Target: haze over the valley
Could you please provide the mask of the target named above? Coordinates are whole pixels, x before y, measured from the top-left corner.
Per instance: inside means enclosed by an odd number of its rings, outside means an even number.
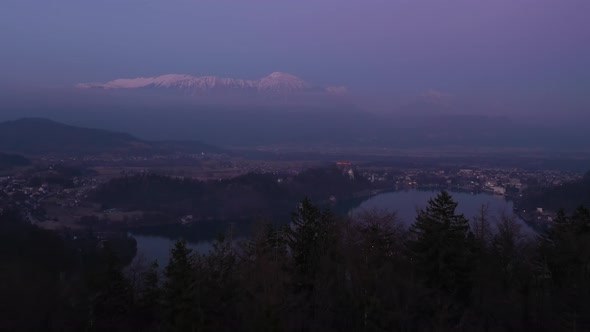
[[[590,3],[584,0],[459,1],[341,1],[191,1],[104,1],[87,3],[71,0],[53,2],[5,0],[0,7],[0,38],[3,50],[0,54],[0,121],[29,117],[43,117],[71,124],[127,132],[145,139],[190,139],[226,146],[315,146],[417,148],[505,149],[587,149],[590,100],[590,24],[587,19]]]

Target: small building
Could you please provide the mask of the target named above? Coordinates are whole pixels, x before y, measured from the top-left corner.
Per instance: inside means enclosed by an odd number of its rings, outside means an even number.
[[[187,224],[191,223],[195,220],[194,219],[193,215],[187,215],[183,217],[182,217],[180,221],[182,222],[180,223],[184,225]]]
[[[353,169],[350,169],[348,172],[348,174],[350,178],[350,179],[354,180],[355,178],[354,172]]]
[[[496,186],[494,187],[493,188],[493,193],[499,195],[505,195],[506,191],[506,189],[504,187]]]

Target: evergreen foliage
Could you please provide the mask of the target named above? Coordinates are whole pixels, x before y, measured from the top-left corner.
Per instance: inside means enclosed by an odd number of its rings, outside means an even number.
[[[170,260],[164,271],[166,279],[163,288],[163,302],[164,320],[169,331],[192,331],[196,328],[194,319],[199,313],[196,307],[196,298],[194,262],[192,255],[192,251],[187,246],[185,240],[178,240],[171,252]]]
[[[161,272],[155,263],[128,271],[105,241],[70,239],[65,233],[62,238],[25,223],[12,211],[0,213],[0,257],[3,263],[0,272],[0,331],[431,331],[590,331],[590,212],[582,207],[570,214],[561,212],[550,232],[538,238],[525,237],[510,214],[501,215],[494,229],[490,226],[485,208],[473,221],[473,234],[466,217],[456,212],[457,204],[448,193],[442,192],[419,212],[413,225],[407,230],[399,225],[395,214],[373,210],[352,219],[339,218],[306,199],[296,208],[288,228],[277,227],[268,222],[259,224],[252,236],[243,243],[236,243],[231,236],[220,236],[207,254],[195,254],[182,239],[175,244],[168,263]]]
[[[469,222],[463,215],[454,213],[458,204],[453,201],[451,195],[444,191],[435,198],[429,200],[427,207],[419,212],[415,222],[409,230],[416,238],[409,243],[412,257],[416,263],[418,273],[425,281],[428,287],[441,290],[450,294],[465,296],[469,286],[469,271],[471,263],[472,237],[469,228]]]

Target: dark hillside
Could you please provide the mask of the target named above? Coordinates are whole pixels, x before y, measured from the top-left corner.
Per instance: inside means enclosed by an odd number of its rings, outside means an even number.
[[[581,205],[590,206],[590,170],[583,178],[578,181],[548,188],[536,189],[531,189],[525,192],[521,205],[524,209],[534,209],[538,207],[541,207],[546,210],[556,211],[562,208],[571,212]]]
[[[36,155],[87,155],[109,153],[155,153],[192,152],[196,153],[207,152],[221,152],[221,149],[195,141],[173,142],[153,142],[142,140],[129,134],[104,130],[72,126],[41,118],[26,118],[0,123],[0,150],[17,153]]]
[[[146,146],[146,143],[132,136],[127,134],[95,129],[76,127],[63,124],[46,119],[36,118],[27,118],[18,120],[0,123],[0,149],[8,151],[28,154],[49,153],[58,153],[73,152],[86,154],[94,152],[103,152],[113,149],[117,149]]]
[[[13,154],[9,154],[0,152],[0,170],[10,169],[10,168],[23,166],[27,166],[31,164],[31,161],[24,157],[19,155]]]

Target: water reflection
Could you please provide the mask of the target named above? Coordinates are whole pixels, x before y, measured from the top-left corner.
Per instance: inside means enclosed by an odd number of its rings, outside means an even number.
[[[134,229],[129,233],[137,240],[137,253],[136,260],[140,259],[148,263],[156,260],[161,267],[167,265],[171,250],[178,239],[185,239],[189,248],[195,253],[206,254],[213,248],[213,244],[220,236],[224,236],[235,245],[241,241],[249,231],[251,227],[251,222],[245,221],[238,222],[210,222],[198,223],[187,225],[159,225]]]
[[[157,261],[160,267],[164,267],[168,263],[170,252],[176,241],[176,239],[172,239],[167,237],[154,235],[143,235],[130,233],[137,240],[137,255],[135,259],[140,259],[147,263],[153,262],[155,260]],[[212,247],[213,241],[203,241],[201,242],[187,242],[187,246],[194,251],[192,252],[203,254],[208,252]]]
[[[353,216],[364,210],[376,209],[384,209],[396,212],[399,219],[405,226],[411,225],[415,220],[418,210],[426,207],[429,199],[435,197],[440,191],[424,190],[414,190],[392,192],[380,194],[369,199],[363,202],[359,205],[349,210],[349,214]],[[513,203],[507,200],[502,196],[493,195],[484,193],[450,192],[454,200],[458,203],[457,212],[463,214],[470,220],[477,216],[482,205],[488,205],[489,220],[495,230],[494,224],[498,222],[502,213],[513,214]],[[534,233],[531,227],[519,218],[516,218],[523,232],[528,233]]]
[[[212,222],[189,225],[163,225],[139,229],[132,232],[137,241],[138,257],[148,262],[157,260],[161,268],[168,263],[170,251],[179,238],[185,238],[189,247],[196,253],[205,254],[210,250],[215,240],[220,234],[231,235],[235,244],[249,234],[252,228],[252,222],[242,221],[232,222]],[[357,202],[352,206],[343,207],[340,211],[348,211],[352,216],[364,210],[378,208],[396,212],[399,219],[405,226],[409,226],[416,218],[417,210],[426,206],[429,198],[435,197],[440,191],[424,190],[407,190],[380,194],[361,202]],[[464,214],[466,218],[471,219],[478,215],[480,207],[484,205],[488,205],[489,217],[492,229],[495,230],[494,224],[498,221],[502,211],[512,215],[513,204],[502,197],[483,193],[474,194],[462,192],[451,192],[454,200],[458,202],[457,212]],[[523,220],[517,219],[524,234],[536,234]],[[278,218],[287,221],[289,217]]]

